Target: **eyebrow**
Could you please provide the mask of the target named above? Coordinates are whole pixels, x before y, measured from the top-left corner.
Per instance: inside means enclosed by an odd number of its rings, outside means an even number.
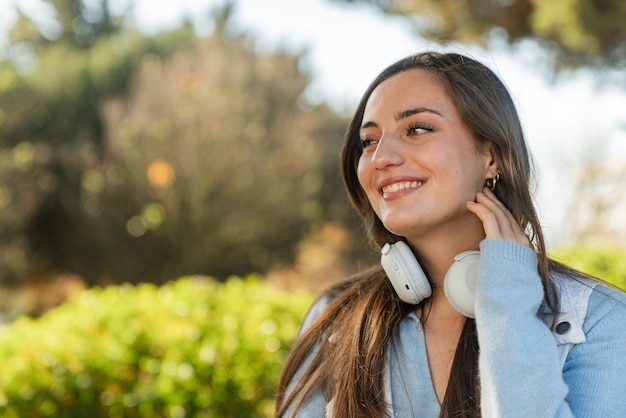
[[[416,107],[418,108],[409,109],[402,111],[399,112],[395,114],[395,120],[398,121],[409,117],[415,114],[424,113],[426,112],[435,114],[439,116],[443,116],[444,115],[440,112],[434,109],[423,107]]]
[[[394,115],[394,119],[397,121],[404,119],[416,114],[423,113],[432,113],[437,115],[443,117],[443,114],[437,110],[429,108],[423,107],[419,107],[415,108],[409,109],[398,112]],[[368,121],[359,128],[363,129],[371,127],[377,127],[378,125],[377,123],[372,121]]]

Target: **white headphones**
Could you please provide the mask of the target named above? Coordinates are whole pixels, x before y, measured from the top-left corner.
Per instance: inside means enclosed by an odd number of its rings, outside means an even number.
[[[404,241],[399,241],[393,244],[385,244],[381,251],[381,264],[400,299],[405,302],[414,305],[431,296],[432,292],[429,282],[409,246]],[[466,317],[475,318],[475,290],[480,251],[470,250],[457,255],[453,264],[446,273],[444,280],[444,292],[451,306]]]

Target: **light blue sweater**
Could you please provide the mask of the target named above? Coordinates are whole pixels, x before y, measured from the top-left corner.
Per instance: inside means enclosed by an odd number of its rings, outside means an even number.
[[[481,253],[476,292],[476,323],[480,348],[479,365],[482,416],[492,418],[522,417],[539,418],[567,417],[626,418],[626,294],[598,285],[592,288],[584,281],[568,288],[570,293],[563,307],[569,329],[561,327],[560,334],[550,330],[541,318],[547,311],[543,301],[543,290],[536,266],[536,257],[533,251],[523,246],[502,240],[486,240],[481,243]],[[438,417],[440,409],[429,372],[423,331],[418,317],[412,312],[401,323],[398,337],[390,347],[386,380],[390,412],[396,417]],[[327,402],[319,392],[306,401],[297,417],[326,417]],[[577,292],[590,292],[585,315],[570,309],[570,299],[577,303]],[[321,301],[314,307],[303,323],[304,330],[324,308],[327,302]],[[577,279],[554,277],[557,286]],[[571,350],[564,350],[556,344],[570,344]]]

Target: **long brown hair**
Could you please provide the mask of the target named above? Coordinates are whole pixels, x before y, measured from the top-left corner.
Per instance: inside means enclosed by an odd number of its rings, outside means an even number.
[[[334,415],[338,417],[363,417],[386,416],[383,375],[389,342],[396,334],[403,317],[416,308],[400,301],[381,268],[377,267],[353,277],[327,291],[323,296],[331,300],[330,304],[311,326],[294,343],[279,383],[276,414],[281,417],[289,407],[297,410],[314,391],[321,391],[327,399],[334,398]],[[427,52],[405,58],[386,68],[369,86],[361,100],[345,135],[341,158],[343,179],[352,203],[362,218],[369,237],[376,248],[403,239],[387,230],[373,210],[357,178],[357,167],[362,151],[359,133],[366,104],[374,89],[384,81],[402,72],[417,69],[427,70],[440,81],[455,104],[464,122],[474,134],[476,140],[492,142],[493,155],[501,173],[495,192],[529,236],[538,257],[538,271],[542,279],[546,303],[555,313],[559,304],[550,288],[549,271],[572,272],[568,268],[550,260],[547,256],[542,231],[532,198],[530,184],[532,164],[517,112],[507,89],[494,73],[478,61],[458,54]],[[467,319],[458,345],[441,411],[443,417],[480,417],[480,389],[478,383],[478,342],[474,321]],[[314,349],[318,349],[305,371],[299,370],[306,358]],[[298,380],[292,382],[298,371]]]

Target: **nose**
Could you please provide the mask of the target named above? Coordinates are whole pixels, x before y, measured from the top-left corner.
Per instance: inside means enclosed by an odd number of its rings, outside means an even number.
[[[400,151],[400,145],[398,140],[392,136],[384,136],[379,139],[372,157],[372,163],[374,168],[378,170],[382,170],[396,165],[400,165],[404,160],[402,153]]]

